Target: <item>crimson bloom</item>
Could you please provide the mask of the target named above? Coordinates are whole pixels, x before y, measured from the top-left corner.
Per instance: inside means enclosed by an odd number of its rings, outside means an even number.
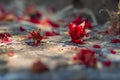
[[[40,28],[36,33],[33,29],[30,33],[32,40],[33,38],[34,45],[39,45],[41,42],[43,38],[43,36],[41,36],[40,32],[41,32]]]
[[[75,61],[86,66],[97,67],[97,60],[95,56],[95,51],[88,49],[81,49],[80,52],[79,52],[73,57],[74,61]]]
[[[70,22],[69,29],[69,34],[72,40],[72,42],[79,44],[84,44],[83,39],[86,35],[87,38],[87,34],[85,30],[86,28],[85,27],[85,23],[86,25],[85,21],[81,23],[80,22],[82,21],[77,20],[73,21],[71,24]]]

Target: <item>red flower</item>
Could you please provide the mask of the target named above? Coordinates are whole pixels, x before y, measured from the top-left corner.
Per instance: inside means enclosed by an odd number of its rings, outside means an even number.
[[[70,23],[69,28],[69,34],[72,40],[72,42],[79,44],[84,44],[83,39],[86,35],[87,37],[87,34],[85,30],[85,22],[78,24],[78,21],[73,21],[75,22]]]
[[[54,22],[49,19],[46,19],[46,22],[50,24],[53,28],[59,28],[59,25],[58,24]]]
[[[120,43],[120,39],[114,39],[113,41],[112,39],[112,43]]]
[[[109,51],[113,54],[116,54],[116,51],[113,50]]]
[[[101,46],[97,44],[93,45],[94,48],[101,48]]]
[[[30,33],[32,40],[33,38],[34,44],[35,46],[36,44],[39,45],[40,44],[42,39],[43,39],[43,35],[42,37],[40,33],[41,32],[40,28],[36,33],[33,29]]]
[[[94,51],[87,49],[81,49],[81,51],[76,54],[73,58],[73,60],[77,61],[78,63],[83,64],[86,66],[90,66],[95,67],[97,66],[97,60],[95,56],[95,51]]]
[[[22,31],[20,32],[26,31],[24,27],[20,26],[19,30]]]

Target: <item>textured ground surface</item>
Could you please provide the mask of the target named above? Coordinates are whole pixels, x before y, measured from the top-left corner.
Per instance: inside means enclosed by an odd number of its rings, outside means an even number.
[[[103,36],[102,34],[90,33],[90,35],[92,35],[90,39],[85,40],[86,44],[84,45],[78,45],[71,42],[70,43],[70,39],[68,35],[62,32],[61,31],[62,34],[58,36],[50,37],[49,39],[43,40],[40,46],[36,47],[31,46],[27,44],[30,41],[26,40],[25,39],[25,34],[20,32],[19,31],[18,25],[15,24],[17,23],[11,23],[9,24],[1,24],[0,31],[2,32],[6,31],[11,33],[14,34],[12,38],[17,43],[0,46],[1,53],[0,58],[1,63],[0,64],[0,71],[1,69],[0,76],[0,80],[21,80],[19,79],[26,80],[94,80],[101,80],[120,79],[119,73],[120,66],[120,62],[119,64],[120,58],[119,54],[120,52],[120,44],[111,44],[110,41],[110,39],[112,39],[105,35]],[[72,58],[74,54],[78,51],[78,47],[81,48],[88,48],[96,50],[92,47],[95,44],[100,44],[102,47],[102,49],[106,48],[110,49],[114,49],[117,53],[117,54],[110,56],[110,54],[105,54],[108,56],[104,59],[108,59],[111,60],[113,64],[109,67],[99,66],[99,69],[87,68],[86,68],[82,65],[75,65],[73,62]],[[43,73],[37,74],[30,73],[29,70],[30,69],[32,65],[36,60],[40,60],[45,64],[47,65],[50,70],[50,72]],[[12,57],[7,56],[7,54],[6,53],[10,51],[14,51],[16,54]],[[31,29],[31,27],[25,26],[26,28]],[[7,63],[5,62],[3,61],[7,61]],[[31,76],[32,74],[32,78]]]

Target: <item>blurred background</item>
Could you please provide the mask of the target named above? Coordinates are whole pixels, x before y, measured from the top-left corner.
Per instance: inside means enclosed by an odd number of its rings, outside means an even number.
[[[73,6],[77,9],[87,8],[93,11],[94,14],[99,24],[101,24],[105,23],[108,19],[108,15],[104,12],[100,14],[99,11],[99,10],[103,8],[107,8],[111,10],[115,10],[117,9],[117,5],[119,0],[0,0],[0,5],[1,9],[2,7],[6,8],[8,12],[11,11],[18,15],[22,15],[24,11],[24,10],[28,5],[33,4],[33,3],[37,5],[37,7],[46,6],[49,8],[50,7],[54,8],[54,11],[58,11],[63,9],[69,5],[75,5]]]

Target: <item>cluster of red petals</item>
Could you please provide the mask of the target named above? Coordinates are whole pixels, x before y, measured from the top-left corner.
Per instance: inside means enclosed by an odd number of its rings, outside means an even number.
[[[40,32],[41,32],[40,28],[36,33],[33,29],[30,33],[31,37],[30,35],[29,39],[32,38],[34,42],[34,44],[32,45],[36,46],[40,44],[43,38],[43,36],[41,36]]]
[[[120,39],[114,39],[113,38],[112,43],[120,43]]]
[[[59,25],[58,24],[54,22],[49,19],[46,19],[45,22],[49,24],[54,28],[59,28]]]
[[[47,31],[45,34],[47,35],[45,36],[55,36],[60,34],[58,33],[53,31],[51,32]]]
[[[93,48],[101,48],[101,46],[97,44],[93,45]]]
[[[77,63],[84,64],[86,66],[97,67],[97,60],[95,56],[95,51],[88,49],[81,49],[80,52],[79,52],[73,57],[74,61],[79,62]]]
[[[12,34],[6,33],[0,33],[0,39],[2,40],[1,43],[5,43],[13,41],[10,39],[11,35]]]
[[[85,21],[81,21],[80,17],[79,16],[76,20],[75,18],[75,21],[71,22],[69,26],[69,34],[72,40],[72,42],[79,44],[84,44],[83,39],[86,35],[87,38],[88,35],[85,30],[88,26],[86,26],[86,22]],[[85,23],[84,24],[84,25],[81,24]],[[79,21],[79,19],[80,19],[80,20]]]

